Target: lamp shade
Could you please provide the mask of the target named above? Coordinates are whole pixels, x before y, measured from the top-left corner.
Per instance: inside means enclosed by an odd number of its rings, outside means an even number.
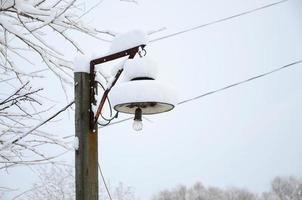
[[[137,80],[135,81],[123,82],[117,85],[111,89],[110,97],[112,105],[115,110],[119,112],[131,114],[135,114],[135,109],[140,108],[143,114],[147,115],[150,114],[155,114],[165,112],[172,110],[175,106],[177,101],[176,97],[176,93],[174,89],[158,81],[154,80]]]

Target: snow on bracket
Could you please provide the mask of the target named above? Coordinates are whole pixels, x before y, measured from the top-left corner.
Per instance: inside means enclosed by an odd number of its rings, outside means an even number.
[[[109,55],[135,47],[143,45],[145,45],[148,43],[147,34],[142,31],[136,30],[135,30],[121,34],[119,34],[113,39],[109,52],[105,54]],[[73,64],[74,64],[74,72],[83,72],[90,73],[90,60],[94,60],[93,56],[77,54],[79,55],[75,56]],[[101,55],[104,56],[106,55]]]
[[[148,43],[147,34],[139,30],[134,30],[132,31],[117,35],[113,40],[109,51],[108,53],[112,54],[115,53],[128,49],[138,46],[142,45],[146,45]]]

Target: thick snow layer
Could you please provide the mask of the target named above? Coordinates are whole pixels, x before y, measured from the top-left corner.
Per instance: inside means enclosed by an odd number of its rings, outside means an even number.
[[[92,60],[92,56],[82,55],[83,54],[78,54],[74,59],[73,66],[74,64],[74,72],[83,72],[90,73],[90,61]]]
[[[110,48],[109,53],[114,53],[128,49],[134,47],[141,45],[146,45],[148,41],[146,33],[143,32],[138,30],[134,30],[129,32],[117,35],[113,40]]]
[[[138,57],[139,58],[129,59],[127,60],[124,65],[124,69],[123,74],[124,76],[124,80],[132,80],[133,78],[142,77],[147,77],[155,79],[157,78],[157,67],[155,62],[145,57],[142,58]]]
[[[138,81],[134,81],[124,82],[114,86],[110,93],[110,99],[113,107],[114,107],[120,104],[124,104],[136,102],[159,102],[165,104],[169,104],[173,106],[177,105],[177,97],[175,89],[161,83],[161,82],[153,80],[140,80]],[[152,110],[143,110],[143,114],[152,114]],[[158,108],[161,109],[163,108]]]

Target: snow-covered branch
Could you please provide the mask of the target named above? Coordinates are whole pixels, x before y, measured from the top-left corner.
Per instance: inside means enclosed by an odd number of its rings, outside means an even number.
[[[83,15],[76,0],[0,0],[0,82],[1,86],[0,101],[0,169],[23,164],[27,165],[31,164],[52,162],[52,160],[59,155],[51,155],[41,151],[43,145],[55,145],[62,148],[64,152],[69,148],[65,140],[53,134],[42,132],[39,128],[65,110],[72,104],[72,102],[54,114],[47,118],[50,108],[46,108],[41,99],[40,92],[43,88],[32,85],[29,78],[35,78],[39,77],[38,73],[42,71],[48,70],[54,73],[58,78],[65,93],[65,83],[73,83],[73,69],[72,62],[66,59],[65,53],[60,51],[61,44],[52,40],[53,37],[62,38],[62,41],[73,46],[76,51],[81,52],[81,48],[68,32],[71,31],[80,33],[106,41],[103,37],[113,37],[115,33],[105,30],[98,30],[87,25],[80,19]],[[35,63],[41,61],[47,67],[35,69],[32,71]],[[90,9],[84,13],[85,15]],[[1,89],[5,87],[5,91]]]
[[[41,104],[38,100],[38,93],[43,89],[34,89],[30,86],[28,81],[20,87],[15,89],[10,95],[6,95],[6,98],[0,99],[0,131],[1,129],[0,138],[0,169],[6,168],[18,165],[24,165],[40,163],[47,163],[52,162],[52,160],[61,155],[46,155],[40,151],[40,146],[47,144],[59,146],[66,151],[70,148],[63,139],[51,134],[38,130],[38,128],[54,118],[59,114],[67,109],[73,102],[70,103],[66,106],[46,119],[44,120],[37,117],[44,112],[48,112],[49,109],[37,111],[35,108],[34,104],[40,105]],[[31,110],[29,105],[33,106]],[[36,125],[30,125],[32,124],[38,124]]]
[[[50,30],[63,38],[74,47],[77,51],[82,52],[79,46],[73,38],[67,34],[67,31],[72,30],[104,40],[97,34],[112,36],[111,31],[101,31],[84,24],[76,13],[80,13],[77,10],[76,0],[69,0],[65,1],[61,0],[57,1],[45,0],[34,1],[16,0],[1,0],[0,9],[0,66],[2,70],[14,72],[17,77],[21,72],[13,61],[13,56],[17,55],[22,58],[28,61],[24,53],[23,49],[26,49],[40,56],[42,60],[49,68],[52,71],[64,81],[70,81],[72,77],[71,75],[72,69],[71,62],[65,59],[63,55],[52,41],[47,39],[48,33]],[[13,46],[11,40],[17,38],[19,42],[17,46]]]

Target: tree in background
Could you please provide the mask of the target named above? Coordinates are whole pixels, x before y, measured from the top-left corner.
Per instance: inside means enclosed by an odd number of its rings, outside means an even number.
[[[206,188],[202,183],[198,182],[188,188],[182,185],[170,190],[163,190],[153,196],[152,200],[302,200],[302,179],[293,177],[275,177],[271,183],[271,188],[268,192],[264,192],[260,195],[241,188],[230,188],[224,189],[210,186]],[[69,166],[60,166],[54,165],[50,168],[41,167],[38,173],[38,181],[31,186],[27,191],[22,192],[13,198],[15,200],[38,200],[42,199],[49,200],[53,200],[57,199],[64,200],[75,200],[75,185],[73,168]],[[109,184],[108,187],[113,200],[137,200],[139,199],[135,193],[134,189],[119,182],[118,186],[114,187]],[[104,185],[100,184],[99,189],[99,193],[100,199],[110,200]],[[11,192],[15,192],[7,188],[0,188],[0,199],[5,199],[5,195]]]
[[[74,169],[69,166],[61,166],[53,165],[51,168],[47,167],[40,167],[38,171],[38,181],[32,185],[29,189],[13,197],[14,200],[75,200],[75,184]],[[120,183],[116,187],[108,185],[108,188],[114,200],[138,200],[134,193],[133,189]],[[103,200],[111,200],[106,192],[104,185],[100,184],[99,189],[99,198]],[[10,192],[8,191],[3,191],[2,196],[0,194],[0,199],[6,199],[4,195]]]
[[[263,200],[301,200],[302,198],[302,180],[301,178],[289,177],[275,177],[271,184],[271,191],[264,193],[263,194]]]
[[[171,190],[164,190],[155,195],[152,200],[210,200],[302,200],[302,179],[297,178],[293,177],[275,177],[271,183],[271,187],[270,191],[262,193],[261,195],[251,192],[245,189],[234,188],[223,189],[215,187],[206,187],[199,182],[188,188],[184,186],[180,186],[175,188]]]
[[[32,185],[32,187],[26,191],[21,193],[13,198],[17,200],[39,200],[43,199],[48,200],[60,199],[65,200],[71,200],[75,199],[75,187],[74,174],[72,168],[67,166],[63,167],[53,166],[50,168],[44,167],[40,167],[37,173],[38,177],[38,181]]]
[[[169,190],[165,190],[161,192],[153,197],[153,200],[187,200],[256,200],[257,196],[254,194],[246,190],[237,188],[232,188],[225,190],[215,187],[210,187],[206,188],[206,187],[201,184],[203,183],[198,182],[191,187],[187,189],[185,186],[181,186],[174,188],[176,189]]]
[[[229,189],[228,188],[225,192],[225,194],[226,198],[224,199],[231,200],[254,200],[258,199],[256,194],[253,193],[245,189],[233,188]]]

